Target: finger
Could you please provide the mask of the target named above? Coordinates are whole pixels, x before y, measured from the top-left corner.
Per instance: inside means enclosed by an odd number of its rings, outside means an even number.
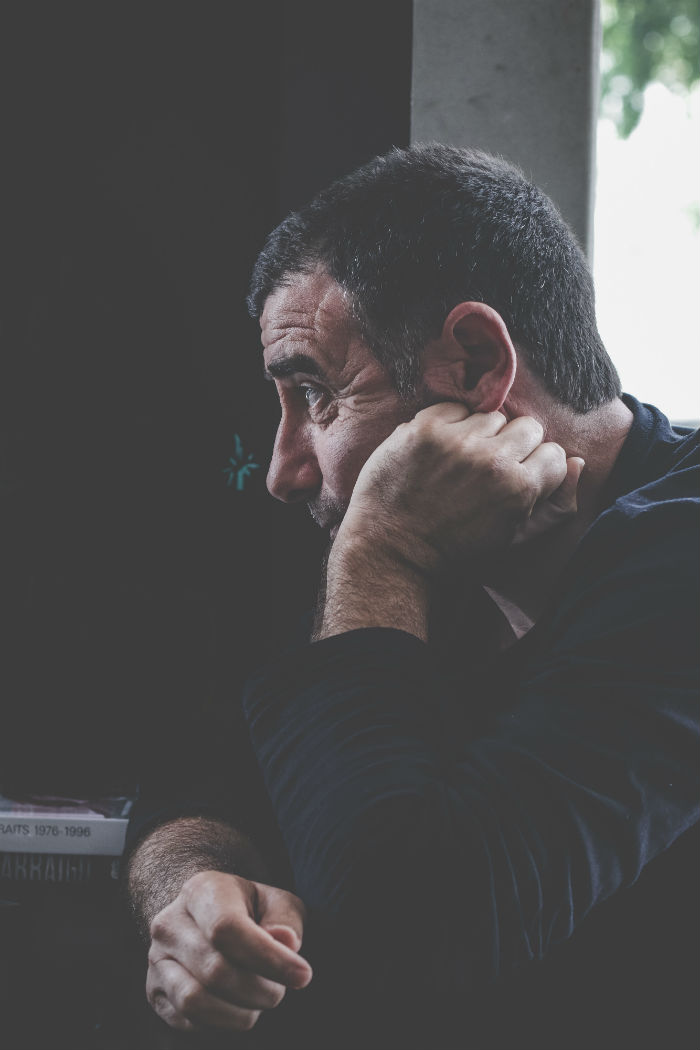
[[[542,424],[532,417],[522,416],[509,422],[501,428],[497,435],[498,446],[503,454],[520,462],[527,458],[543,441],[544,431]]]
[[[177,972],[171,964],[171,959],[156,965],[149,965],[146,981],[146,997],[149,1004],[159,1017],[169,1025],[177,1030],[190,1031],[194,1028],[192,1023],[178,1013],[168,997],[166,986],[172,980],[177,980]]]
[[[242,1008],[226,1002],[208,992],[180,963],[171,959],[165,959],[150,967],[147,977],[147,999],[157,1014],[172,1027],[184,1030],[205,1026],[234,1031],[246,1031],[252,1028],[260,1015],[260,1011]]]
[[[569,457],[566,462],[567,472],[563,482],[552,494],[549,499],[550,504],[564,514],[575,514],[578,508],[577,501],[578,486],[585,464],[584,460],[579,457]]]
[[[521,467],[531,487],[534,497],[533,504],[542,499],[546,499],[562,485],[567,474],[567,463],[565,451],[557,444],[553,442],[543,442],[522,462]]]
[[[429,423],[433,422],[440,423],[450,423],[463,421],[470,416],[470,412],[464,404],[458,402],[442,401],[436,404],[431,405],[417,412],[414,418],[418,421]]]
[[[474,413],[464,420],[463,427],[463,432],[465,436],[472,436],[482,438],[493,437],[500,433],[506,426],[508,421],[504,415],[500,412],[491,412],[487,413]]]
[[[149,1004],[158,1016],[172,1028],[182,1031],[193,1031],[194,1025],[178,1012],[168,996],[168,986],[176,981],[178,977],[177,965],[170,960],[157,966],[149,966],[146,981],[146,997]]]
[[[152,944],[149,954],[149,964],[154,965],[165,959],[173,959],[192,975],[207,991],[234,1005],[251,1009],[270,1009],[276,1007],[285,995],[285,986],[236,967],[207,941],[202,932],[189,915],[184,915],[176,928],[163,932],[156,943]]]
[[[280,925],[274,923],[269,925],[264,924],[264,927],[267,931],[275,940],[296,952],[299,952],[301,946],[298,934],[291,927]]]
[[[264,978],[250,971],[239,968],[233,968],[233,972],[224,987],[204,985],[206,989],[234,1005],[254,1010],[268,1010],[276,1008],[283,1000],[287,990],[284,985]]]
[[[210,944],[230,961],[274,982],[297,988],[306,986],[311,978],[310,966],[287,946],[277,941],[255,922],[257,886],[244,880],[231,879],[208,886],[204,892],[184,894],[187,910]]]
[[[258,892],[258,920],[260,925],[277,940],[297,953],[302,945],[305,914],[305,908],[300,899],[290,893],[267,885],[257,884]]]

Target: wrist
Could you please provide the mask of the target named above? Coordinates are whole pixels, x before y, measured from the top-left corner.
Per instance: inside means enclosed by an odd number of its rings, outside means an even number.
[[[427,576],[395,551],[376,545],[361,537],[352,537],[340,543],[336,540],[328,561],[324,611],[316,639],[356,629],[374,627],[387,627],[407,631],[426,641],[429,600],[429,586]]]
[[[352,558],[359,564],[367,564],[374,571],[379,571],[386,575],[401,575],[415,579],[416,585],[427,584],[440,572],[441,557],[438,550],[418,534],[417,530],[396,520],[376,514],[370,519],[362,509],[353,507],[352,502],[342,522],[331,551],[331,558]]]
[[[128,894],[139,931],[147,943],[149,939],[149,926],[154,916],[177,897],[185,883],[195,875],[208,871],[217,871],[237,875],[255,881],[269,882],[267,866],[255,846],[242,834],[220,819],[204,817],[185,817],[172,820],[155,828],[136,846],[128,860],[125,873]]]
[[[335,542],[330,552],[328,563],[328,576],[329,582],[338,577],[350,577],[373,588],[377,585],[398,586],[402,589],[409,588],[417,593],[428,593],[430,575],[423,561],[407,557],[398,547],[377,541],[371,536],[352,536]]]

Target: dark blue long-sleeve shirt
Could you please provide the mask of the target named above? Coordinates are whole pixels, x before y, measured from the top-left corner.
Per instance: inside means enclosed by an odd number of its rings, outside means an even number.
[[[317,977],[316,1012],[334,1002],[332,1046],[395,1047],[613,1048],[692,1045],[683,981],[692,961],[681,940],[696,887],[688,882],[689,864],[698,858],[687,834],[698,818],[698,440],[674,432],[661,414],[628,398],[635,420],[610,481],[609,506],[582,539],[548,612],[529,634],[504,655],[492,643],[492,613],[482,598],[467,596],[443,634],[427,645],[410,635],[386,629],[354,631],[289,651],[250,680],[244,703],[252,740],[292,866],[296,891],[310,907]]]

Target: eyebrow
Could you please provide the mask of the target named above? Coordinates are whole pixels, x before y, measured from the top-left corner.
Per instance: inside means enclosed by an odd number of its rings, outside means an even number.
[[[271,380],[278,378],[284,378],[298,373],[302,373],[321,380],[325,380],[325,373],[318,363],[309,355],[301,352],[288,355],[270,363],[264,370],[264,379]]]

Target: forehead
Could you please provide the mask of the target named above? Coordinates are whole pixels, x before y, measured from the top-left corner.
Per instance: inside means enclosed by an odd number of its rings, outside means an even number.
[[[303,323],[311,327],[330,326],[351,322],[351,316],[345,293],[338,283],[326,273],[321,271],[309,274],[292,274],[267,297],[261,318],[262,333],[280,326]]]
[[[327,273],[293,275],[284,285],[274,290],[266,301],[260,321],[266,367],[272,362],[278,363],[287,356],[301,352],[311,353],[328,365],[339,365],[351,349],[363,344],[356,325],[351,315],[346,296],[340,286]]]

